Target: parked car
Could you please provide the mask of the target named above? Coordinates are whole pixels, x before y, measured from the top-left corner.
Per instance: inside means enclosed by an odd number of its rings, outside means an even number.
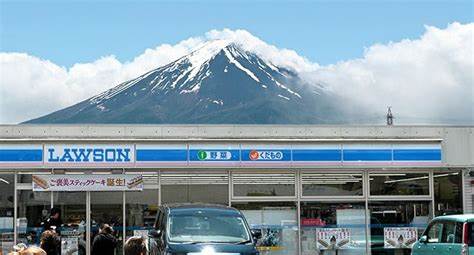
[[[442,216],[434,218],[430,223],[418,241],[414,245],[412,249],[412,255],[452,255],[474,255],[474,214],[468,214],[464,215],[458,215]]]
[[[159,208],[155,224],[154,229],[150,234],[156,242],[156,254],[166,255],[197,254],[218,254],[222,253],[227,254],[258,255],[259,253],[255,246],[255,240],[260,238],[261,233],[255,232],[251,232],[247,222],[243,214],[238,210],[230,207],[217,205],[193,204],[179,204],[177,205],[166,205]]]

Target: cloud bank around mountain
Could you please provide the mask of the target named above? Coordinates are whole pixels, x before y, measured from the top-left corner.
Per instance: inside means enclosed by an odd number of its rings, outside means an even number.
[[[200,37],[194,37],[181,41],[175,45],[163,44],[152,49],[148,49],[131,61],[122,63],[114,56],[104,56],[91,63],[78,63],[68,68],[25,53],[7,52],[0,53],[0,123],[17,123],[41,116],[79,102],[117,85],[179,58],[202,46],[206,41],[217,39],[226,39],[241,45],[244,49],[254,52],[274,64],[291,69],[299,73],[310,84],[324,84],[327,90],[339,95],[343,98],[342,106],[360,111],[371,111],[375,109],[383,116],[389,104],[402,123],[444,123],[459,124],[474,123],[474,78],[473,49],[474,23],[466,24],[453,23],[444,28],[439,28],[427,26],[424,34],[419,39],[373,45],[366,49],[363,58],[344,61],[327,66],[321,66],[299,55],[293,50],[279,48],[268,44],[244,30],[213,30]]]

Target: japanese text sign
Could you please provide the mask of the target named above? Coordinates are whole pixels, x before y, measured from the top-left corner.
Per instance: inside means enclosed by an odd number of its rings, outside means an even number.
[[[143,188],[143,179],[142,175],[122,174],[116,175],[33,175],[33,179],[32,183],[34,191],[141,191]]]

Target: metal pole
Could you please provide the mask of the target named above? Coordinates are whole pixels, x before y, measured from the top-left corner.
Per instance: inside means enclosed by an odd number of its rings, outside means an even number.
[[[436,210],[435,203],[435,189],[434,187],[435,183],[434,178],[434,170],[430,170],[429,175],[429,188],[431,199],[431,209],[432,209],[430,217],[433,218],[436,216],[435,211]]]
[[[466,203],[466,195],[465,197],[466,192],[465,188],[466,188],[465,178],[465,174],[468,175],[469,173],[469,168],[460,171],[461,177],[461,192],[462,206],[463,210],[462,208],[464,214],[469,213],[467,212]]]
[[[91,255],[91,206],[90,191],[86,191],[86,255]]]
[[[161,172],[159,169],[158,174],[158,206],[161,206],[161,196],[162,192],[161,177]]]
[[[363,189],[365,200],[365,212],[366,210],[365,216],[366,234],[365,232],[366,240],[366,253],[369,255],[371,254],[371,248],[370,243],[371,245],[370,237],[371,239],[369,232],[370,232],[370,228],[369,226],[371,222],[370,221],[370,215],[368,199],[370,192],[370,176],[368,171],[363,172],[363,187],[366,187]]]
[[[227,171],[228,175],[228,205],[231,206],[232,206],[232,191],[233,193],[232,188],[232,176],[231,171],[233,170],[229,170]]]
[[[122,223],[123,224],[122,229],[123,233],[122,242],[122,251],[124,251],[124,247],[126,239],[127,239],[126,232],[126,193],[124,190],[122,193],[123,200],[122,203],[123,214]],[[140,192],[145,192],[143,191],[142,191]]]
[[[14,212],[14,226],[13,224],[14,232],[14,244],[17,244],[17,226],[18,228],[17,219],[18,215],[17,208],[18,201],[17,195],[18,197],[17,190],[17,172],[15,172],[14,175]]]
[[[298,254],[302,254],[301,248],[302,250],[301,239],[301,230],[302,232],[301,225],[301,208],[300,203],[301,187],[300,183],[301,177],[300,179],[301,171],[299,170],[297,170],[295,174],[296,183],[295,184],[296,188],[297,204],[297,221],[298,231],[297,235],[298,241],[297,250],[298,248]]]

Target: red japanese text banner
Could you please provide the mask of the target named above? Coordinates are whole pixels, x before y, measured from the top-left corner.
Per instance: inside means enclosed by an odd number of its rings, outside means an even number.
[[[143,179],[142,175],[122,174],[116,174],[112,175],[33,175],[32,180],[33,191],[139,191],[143,190]]]

